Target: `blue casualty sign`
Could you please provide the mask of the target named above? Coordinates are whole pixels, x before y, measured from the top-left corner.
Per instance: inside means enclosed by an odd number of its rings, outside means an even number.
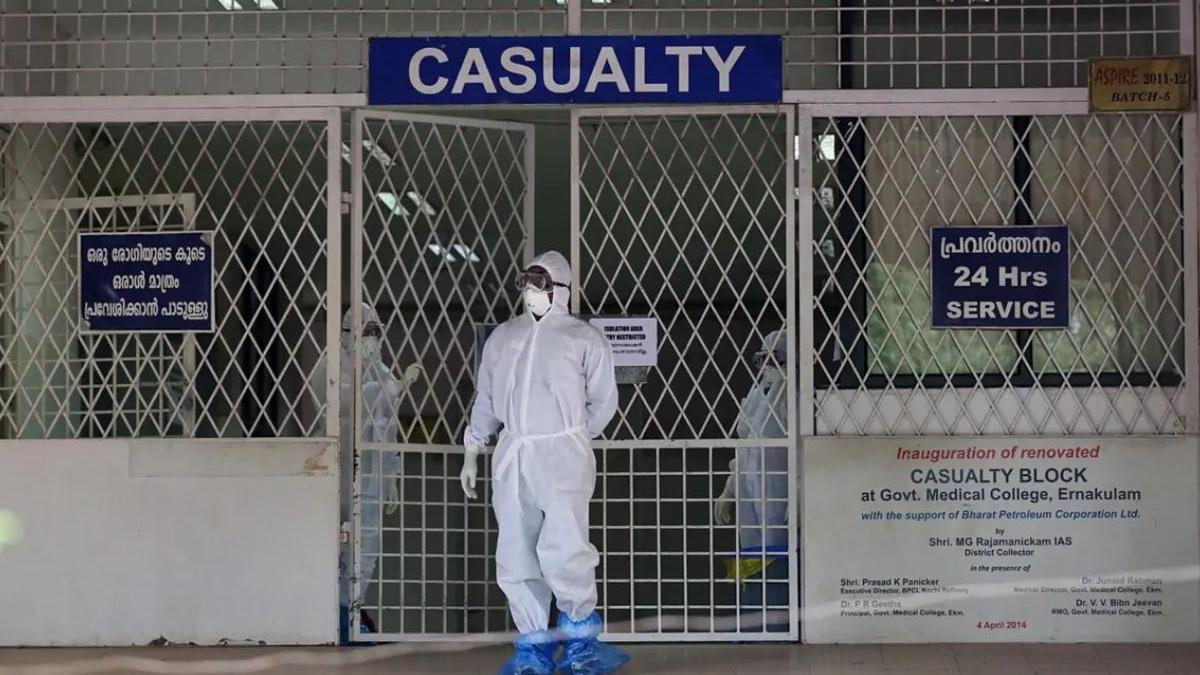
[[[1069,326],[1070,276],[1069,229],[1065,226],[1008,226],[1004,227],[934,227],[931,232],[931,265],[932,323],[933,327],[1016,328],[1064,328]]]
[[[190,231],[185,232],[127,233],[88,233],[79,235],[79,259],[80,322],[81,332],[211,332],[215,325],[215,310],[213,302],[213,258],[212,233]]]
[[[782,97],[782,39],[779,35],[695,36],[594,36],[370,38],[368,103],[375,105],[554,104],[672,103],[778,103]]]

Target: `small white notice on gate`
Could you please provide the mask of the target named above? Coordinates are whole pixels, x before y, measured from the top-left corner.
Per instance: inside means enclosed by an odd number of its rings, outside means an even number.
[[[954,438],[855,438],[807,440],[803,449],[804,635],[809,643],[863,642],[1194,641],[1200,638],[1200,537],[1198,533],[1197,454],[1200,444],[1196,438],[962,437]]]
[[[652,367],[657,365],[658,337],[658,321],[652,317],[594,317],[589,319],[590,323],[604,334],[611,346],[616,367]]]

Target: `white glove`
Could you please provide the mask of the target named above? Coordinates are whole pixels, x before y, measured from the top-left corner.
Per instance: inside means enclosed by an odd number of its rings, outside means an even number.
[[[410,386],[418,381],[423,374],[423,369],[421,365],[417,363],[413,363],[406,368],[401,376],[401,380],[406,387]]]
[[[477,499],[477,494],[475,490],[478,472],[478,457],[482,450],[481,446],[468,445],[465,450],[463,467],[460,473],[460,481],[464,494],[470,499]]]
[[[714,522],[718,525],[729,525],[734,521],[735,513],[735,508],[736,472],[731,468],[731,472],[727,479],[723,490],[715,502],[713,510],[713,516]]]
[[[398,485],[396,480],[391,480],[389,483],[389,489],[387,499],[387,505],[385,510],[386,514],[390,515],[396,512],[400,505],[400,497],[398,489]]]

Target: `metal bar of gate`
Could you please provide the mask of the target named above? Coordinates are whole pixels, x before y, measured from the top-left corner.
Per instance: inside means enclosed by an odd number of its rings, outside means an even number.
[[[326,284],[329,290],[326,301],[326,361],[327,365],[325,386],[327,406],[326,415],[326,436],[338,437],[340,433],[341,390],[338,375],[340,371],[340,318],[343,292],[342,285],[342,190],[342,112],[340,108],[330,108],[328,114],[327,141],[327,186],[326,190],[328,263]]]
[[[812,316],[804,311],[811,308],[811,243],[801,248],[798,244],[811,240],[811,208],[805,209],[807,235],[797,233],[797,209],[808,203],[800,194],[811,194],[811,171],[804,171],[801,164],[804,160],[794,156],[792,150],[796,145],[796,138],[811,138],[811,117],[800,119],[795,106],[788,106],[785,143],[786,176],[785,187],[787,191],[785,215],[787,250],[787,270],[788,382],[792,384],[788,389],[788,438],[792,440],[788,452],[788,475],[789,625],[796,631],[800,630],[800,614],[801,585],[799,549],[800,500],[798,496],[801,480],[799,469],[803,430],[811,428],[812,360],[806,356],[811,349],[811,320],[800,327],[797,314]],[[797,275],[807,281],[807,304],[798,294]],[[805,251],[800,260],[808,263],[798,266],[797,251]],[[811,167],[811,153],[801,153],[806,158]],[[807,180],[800,188],[797,180]],[[796,334],[804,330],[805,338]]]
[[[797,240],[796,248],[800,255],[797,274],[799,287],[797,326],[799,334],[799,382],[811,384],[801,387],[797,413],[800,419],[799,438],[815,435],[815,414],[814,391],[812,386],[814,371],[814,333],[813,314],[814,292],[813,269],[813,196],[813,156],[811,151],[812,127],[812,113],[807,109],[797,106],[795,114],[795,156],[792,163],[797,174],[794,183],[796,194],[792,206],[796,222]]]
[[[1194,434],[1200,432],[1200,326],[1198,320],[1200,316],[1200,270],[1197,266],[1200,262],[1200,196],[1200,135],[1197,124],[1197,112],[1189,112],[1183,118],[1183,172],[1184,242],[1183,246],[1185,333],[1186,430]]]
[[[570,121],[570,206],[571,210],[570,219],[570,255],[572,275],[571,311],[575,315],[579,314],[581,297],[580,286],[581,275],[579,262],[581,253],[580,248],[580,211],[581,207],[580,198],[580,168],[579,123],[582,111],[572,107]]]
[[[361,356],[358,347],[361,343],[361,304],[363,296],[363,283],[361,271],[363,267],[363,159],[362,155],[363,133],[366,111],[354,110],[351,121],[351,205],[352,217],[350,234],[351,240],[351,271],[350,314],[353,318],[351,338],[353,361],[352,399],[351,408],[353,424],[354,459],[352,466],[358,466],[362,423],[362,404],[360,390],[357,384],[361,376]],[[362,596],[360,581],[362,565],[358,544],[362,539],[362,520],[359,477],[356,473],[351,484],[351,545],[352,574],[350,588],[351,598],[358,598]],[[358,635],[361,630],[361,618],[351,602],[349,622],[350,637]],[[339,454],[346,452],[346,448],[339,448]],[[339,579],[339,595],[343,580]],[[341,486],[346,484],[341,478]]]

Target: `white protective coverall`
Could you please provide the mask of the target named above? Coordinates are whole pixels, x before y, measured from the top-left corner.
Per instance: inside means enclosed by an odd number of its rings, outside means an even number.
[[[380,349],[365,347],[369,340],[365,338],[362,353],[362,441],[367,442],[396,443],[399,425],[398,410],[400,395],[419,377],[420,369],[415,365],[409,367],[402,378],[397,378],[383,361]],[[388,487],[388,502],[398,501],[395,479],[399,474],[401,463],[398,453],[373,451],[361,452],[360,477],[361,531],[360,593],[365,597],[381,552],[381,532],[385,482]],[[340,500],[341,522],[352,523],[352,481],[354,477],[354,457],[353,410],[354,394],[353,314],[348,310],[342,321],[340,367]],[[351,578],[353,571],[351,553],[348,546],[342,546],[339,557],[339,571],[343,586],[341,603],[348,605],[352,589]],[[363,334],[370,327],[380,327],[379,319],[373,308],[363,302],[362,311]],[[396,508],[396,503],[388,504],[389,513]]]
[[[589,440],[600,435],[616,411],[618,399],[612,353],[607,340],[597,328],[568,314],[569,289],[557,287],[548,312],[539,319],[526,312],[497,327],[485,344],[477,378],[477,392],[464,441],[469,450],[481,447],[503,426],[492,460],[493,506],[498,522],[497,579],[508,600],[515,625],[522,634],[547,629],[552,593],[560,610],[578,622],[592,615],[597,601],[595,568],[600,558],[589,540],[589,503],[595,487],[595,459]],[[556,284],[570,284],[571,271],[563,255],[549,251],[530,263],[546,270]]]
[[[744,447],[736,449],[735,459],[730,463],[730,476],[714,510],[717,524],[726,524],[732,520],[732,507],[735,494],[739,544],[743,551],[786,551],[788,544],[788,456],[786,447]],[[772,438],[784,439],[787,435],[787,380],[785,371],[787,338],[785,330],[777,330],[764,337],[763,350],[767,355],[752,389],[742,401],[736,427],[738,436],[743,439]]]

